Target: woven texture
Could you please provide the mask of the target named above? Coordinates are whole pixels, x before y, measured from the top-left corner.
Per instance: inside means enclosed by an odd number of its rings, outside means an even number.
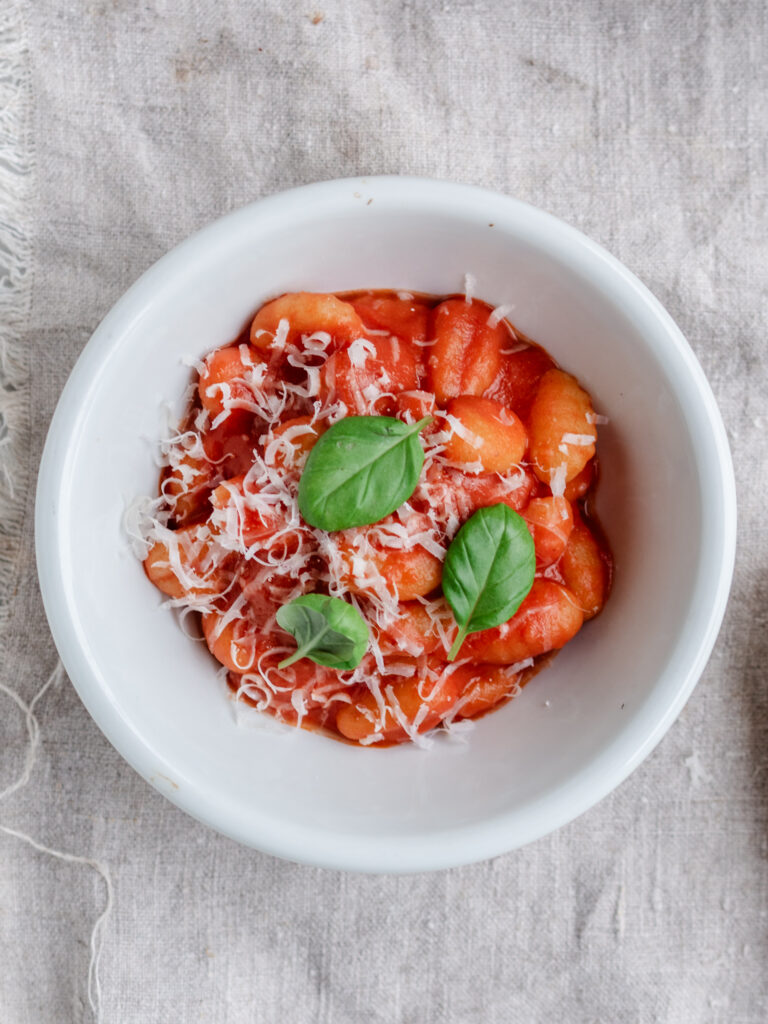
[[[272,0],[7,0],[0,7],[0,315],[3,344],[0,437],[0,550],[2,681],[29,702],[57,663],[35,580],[32,526],[34,476],[49,420],[68,373],[97,322],[146,266],[194,230],[232,208],[291,185],[346,175],[400,172],[478,183],[523,198],[575,224],[633,269],[673,313],[705,368],[724,414],[734,452],[740,497],[740,555],[727,618],[708,669],[680,719],[650,759],[608,799],[562,831],[492,862],[431,875],[398,878],[349,876],[287,864],[239,847],[186,817],[141,781],[103,738],[67,681],[51,687],[36,706],[41,738],[30,780],[0,801],[0,823],[52,848],[105,863],[115,885],[115,905],[103,931],[102,1020],[122,1024],[274,1024],[423,1024],[764,1022],[768,1017],[768,784],[767,473],[766,426],[768,15],[764,0],[650,0],[646,2],[540,0],[318,0],[320,7]],[[0,839],[0,1019],[4,1024],[91,1021],[88,991],[89,938],[107,897],[102,877],[86,863],[62,862],[3,832]],[[0,792],[23,775],[29,742],[23,711],[4,691],[0,696]]]

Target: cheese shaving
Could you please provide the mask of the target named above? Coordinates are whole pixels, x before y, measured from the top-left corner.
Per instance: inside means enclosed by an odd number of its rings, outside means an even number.
[[[561,463],[557,468],[551,471],[550,478],[550,488],[553,496],[560,497],[564,495],[567,478],[567,463]]]
[[[350,362],[353,367],[360,368],[364,367],[369,356],[375,357],[377,353],[375,345],[369,340],[365,338],[357,338],[349,346],[347,350]]]
[[[480,451],[486,441],[451,414],[423,433],[424,467],[414,494],[396,513],[371,526],[327,533],[304,524],[298,508],[298,487],[310,440],[350,413],[374,412],[396,397],[381,351],[389,343],[396,362],[401,342],[388,331],[370,331],[347,345],[354,409],[323,392],[323,367],[331,356],[332,336],[323,330],[298,336],[282,318],[264,355],[242,343],[238,376],[208,385],[205,395],[222,404],[215,416],[194,406],[181,423],[171,424],[158,447],[158,463],[164,468],[159,497],[137,498],[124,512],[125,531],[136,555],[144,560],[152,552],[154,570],[177,582],[184,596],[167,598],[165,606],[178,609],[181,626],[188,631],[193,611],[211,613],[205,628],[209,645],[223,642],[238,673],[230,679],[235,698],[298,726],[310,715],[334,715],[337,706],[354,703],[362,689],[372,695],[374,711],[362,710],[376,727],[360,744],[382,743],[385,723],[395,721],[414,744],[429,748],[430,704],[464,660],[447,665],[426,656],[426,640],[445,655],[457,632],[452,613],[444,598],[415,598],[428,623],[409,633],[402,626],[403,612],[385,560],[414,550],[442,562],[452,537],[474,509],[468,489],[461,486],[469,474],[483,475],[483,489],[490,478],[479,461],[452,468],[445,446],[455,435]],[[355,671],[307,670],[299,663],[279,672],[277,663],[294,649],[276,623],[276,609],[300,595],[314,591],[344,598],[360,611],[372,631],[369,651]],[[227,453],[211,459],[206,440],[238,409],[254,416],[253,447],[243,476],[226,480]],[[499,500],[530,492],[532,476],[519,466],[516,471],[492,477]],[[397,699],[395,686],[416,679],[423,702],[412,720]],[[197,495],[211,505],[207,520],[179,528],[186,502]],[[442,720],[447,731],[459,738],[473,726],[461,717],[461,699]],[[552,494],[564,494],[566,463],[552,472]],[[563,434],[563,446],[593,444],[591,435]],[[512,306],[496,306],[487,321],[494,328],[511,312]],[[465,275],[465,302],[471,305],[476,285],[475,277]],[[527,664],[509,667],[511,694]],[[199,375],[207,371],[208,361],[188,360]],[[501,413],[500,422],[509,425],[516,421]],[[378,335],[392,338],[377,349]],[[286,420],[302,417],[309,422],[286,424]],[[412,293],[397,293],[401,299],[413,299]],[[434,340],[414,343],[428,347]]]
[[[566,444],[580,446],[588,446],[594,444],[595,440],[595,436],[588,434],[578,434],[567,432],[562,435],[562,441]]]
[[[494,308],[489,315],[487,323],[493,329],[515,309],[515,306],[510,304],[503,304]]]
[[[451,414],[445,414],[444,418],[451,428],[451,432],[467,442],[469,444],[476,448],[480,448],[484,446],[485,442],[483,438],[469,429],[455,416]]]

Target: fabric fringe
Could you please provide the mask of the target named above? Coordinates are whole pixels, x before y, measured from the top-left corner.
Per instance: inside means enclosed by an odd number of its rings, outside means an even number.
[[[7,655],[7,634],[10,617],[10,596],[15,590],[15,577],[22,569],[19,560],[25,510],[32,479],[28,453],[31,430],[29,346],[24,334],[31,310],[33,261],[31,220],[34,200],[34,150],[31,132],[32,108],[30,73],[22,0],[7,0],[0,10],[0,650]],[[87,991],[88,1001],[95,1020],[101,1021],[101,992],[99,969],[103,931],[113,905],[113,887],[107,866],[100,861],[54,849],[19,830],[0,824],[0,832],[60,861],[91,867],[103,880],[106,892],[105,905],[91,931]],[[0,801],[7,798],[27,784],[33,771],[41,733],[34,709],[47,691],[64,677],[63,666],[59,663],[29,703],[5,683],[0,683],[0,692],[10,698],[24,715],[28,741],[23,770],[17,779],[0,792]]]
[[[64,862],[88,866],[98,873],[104,881],[106,896],[104,909],[94,924],[90,939],[90,956],[87,987],[88,1001],[96,1022],[101,1022],[101,990],[99,968],[101,954],[103,929],[112,909],[114,891],[107,865],[95,859],[74,855],[45,846],[25,833],[0,824],[0,832],[23,841],[36,850]]]
[[[14,591],[14,578],[21,569],[18,563],[26,500],[29,492],[31,474],[27,452],[31,426],[29,352],[23,334],[30,313],[33,263],[31,221],[34,197],[34,155],[31,135],[32,107],[30,72],[22,5],[18,0],[11,0],[0,8],[0,636],[10,617],[9,595]]]
[[[105,906],[91,930],[87,989],[88,1001],[96,1022],[101,1021],[101,990],[99,970],[104,928],[112,909],[113,901],[113,887],[108,867],[105,863],[92,858],[75,855],[49,847],[23,832],[0,823],[0,832],[24,842],[36,850],[61,861],[90,867],[100,875],[104,882],[106,894]],[[56,665],[42,686],[28,704],[19,694],[5,684],[0,683],[0,691],[9,697],[24,714],[28,738],[24,767],[20,776],[0,792],[0,802],[23,787],[29,780],[34,766],[40,735],[40,726],[35,714],[35,707],[49,689],[59,685],[65,674],[61,662],[57,661]]]

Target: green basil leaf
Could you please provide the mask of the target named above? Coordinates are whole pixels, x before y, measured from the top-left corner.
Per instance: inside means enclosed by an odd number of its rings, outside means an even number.
[[[411,496],[418,482],[425,455],[417,434],[432,420],[428,417],[414,424],[406,424],[397,419],[383,416],[352,416],[340,420],[321,436],[309,455],[299,483],[298,502],[302,516],[309,525],[329,531],[341,530],[375,523],[389,515]]]
[[[449,661],[454,660],[468,634],[500,625],[513,616],[531,589],[535,572],[535,553],[533,539],[523,518],[503,503],[478,510],[459,530],[448,548],[443,570],[442,584],[444,596],[451,607],[460,630],[448,656]]]
[[[357,668],[367,648],[369,637],[368,627],[359,612],[350,604],[342,599],[319,594],[308,594],[300,596],[278,610],[276,617],[279,625],[294,636],[297,642],[297,650],[277,665],[280,670],[302,658],[306,657],[321,665],[344,670]]]

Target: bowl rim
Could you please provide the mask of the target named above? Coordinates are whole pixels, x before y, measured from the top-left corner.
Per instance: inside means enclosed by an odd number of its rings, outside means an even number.
[[[733,574],[736,540],[736,493],[732,462],[724,424],[708,381],[685,337],[662,305],[641,281],[601,246],[562,220],[518,199],[485,188],[420,177],[383,175],[337,179],[300,186],[257,200],[204,226],[151,265],[114,305],[94,331],[71,371],[51,420],[39,468],[35,508],[35,540],[37,567],[45,613],[61,660],[86,709],[121,756],[151,785],[192,817],[246,845],[295,862],[343,870],[401,873],[441,869],[486,859],[517,848],[563,826],[605,798],[650,754],[680,713],[702,673],[713,648],[724,615]],[[158,774],[158,753],[125,722],[101,686],[78,641],[66,599],[57,536],[58,510],[69,439],[74,436],[81,405],[80,398],[124,334],[149,311],[156,297],[198,251],[225,244],[231,232],[304,203],[315,214],[320,206],[348,202],[350,193],[375,190],[379,197],[407,206],[415,203],[450,215],[456,211],[501,211],[550,251],[577,256],[595,275],[614,279],[642,307],[687,373],[690,403],[701,405],[710,434],[705,443],[709,445],[711,480],[720,495],[716,561],[703,583],[709,595],[709,613],[697,636],[697,648],[684,666],[672,699],[643,717],[631,737],[611,744],[566,783],[541,798],[522,823],[518,812],[508,811],[480,823],[427,835],[397,837],[383,844],[380,837],[323,833],[311,826],[288,825],[254,813],[248,822],[236,821],[212,795],[187,787],[170,791]]]

